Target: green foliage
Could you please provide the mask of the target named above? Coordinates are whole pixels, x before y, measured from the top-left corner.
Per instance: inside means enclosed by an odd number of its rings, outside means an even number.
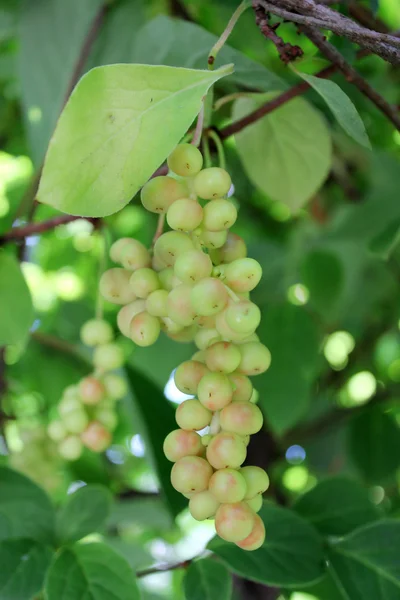
[[[0,544],[0,559],[2,567],[0,574],[0,597],[9,600],[16,600],[29,599],[35,596],[42,589],[46,572],[50,564],[52,557],[52,552],[48,547],[28,539],[20,539],[16,540],[3,540]]]
[[[322,481],[298,499],[293,508],[304,518],[314,525],[324,535],[340,536],[350,532],[357,527],[379,518],[380,512],[368,497],[367,490],[355,481],[342,477],[333,477]]]
[[[329,131],[323,117],[303,99],[297,98],[292,100],[235,135],[239,154],[245,169],[252,183],[273,200],[278,200],[284,203],[295,213],[309,201],[327,177],[331,163],[331,143]],[[239,120],[274,98],[277,94],[271,92],[267,94],[249,96],[235,101],[233,109],[233,119]]]
[[[294,588],[302,587],[319,579],[323,574],[323,564],[322,541],[313,527],[290,510],[279,507],[269,503],[265,503],[259,514],[265,525],[267,533],[265,541],[261,548],[253,552],[247,552],[239,549],[217,538],[212,539],[208,547],[220,557],[236,573],[244,577],[267,585]]]
[[[47,600],[59,600],[62,596],[66,600],[107,600],[112,596],[122,600],[135,600],[140,598],[139,593],[135,583],[133,574],[128,564],[120,555],[104,544],[98,543],[94,544],[83,544],[65,548],[58,554],[49,571],[45,587],[45,592]]]
[[[348,135],[354,138],[358,143],[371,150],[371,145],[366,132],[364,124],[356,108],[349,98],[337,84],[331,81],[315,77],[302,72],[296,71],[296,73],[302,77],[325,101],[340,125],[341,125]]]
[[[355,531],[337,543],[333,544],[329,553],[329,567],[338,586],[344,596],[356,600],[394,600],[399,596],[400,584],[400,570],[398,558],[398,551],[400,540],[400,522],[387,520],[377,523],[370,524]]]
[[[57,538],[64,543],[76,541],[97,530],[103,526],[109,515],[111,506],[111,498],[110,494],[106,489],[99,486],[90,485],[79,489],[69,497],[57,516]]]
[[[316,309],[322,312],[326,311],[328,312],[335,306],[343,288],[344,280],[343,267],[337,256],[330,252],[323,250],[314,250],[305,256],[304,260],[301,266],[302,281],[309,290],[311,302]]]
[[[17,344],[25,340],[33,320],[33,311],[31,297],[29,291],[17,260],[13,256],[3,251],[0,254],[0,275],[1,281],[8,283],[1,286],[0,295],[0,309],[2,313],[6,318],[1,319],[0,324],[0,344]]]
[[[225,566],[215,560],[206,558],[193,562],[190,566],[185,575],[183,583],[185,592],[185,596],[187,600],[230,600],[232,593],[232,579],[229,572]]]
[[[263,314],[259,330],[261,339],[270,350],[273,357],[270,369],[265,373],[259,376],[257,380],[257,388],[260,392],[260,404],[266,416],[268,422],[277,433],[281,434],[290,428],[304,416],[308,409],[311,398],[312,383],[318,363],[318,333],[313,321],[303,308],[286,303],[279,306],[272,307]],[[286,376],[290,371],[290,377]]]
[[[38,195],[40,201],[71,214],[96,217],[108,215],[122,209],[151,176],[183,136],[200,110],[202,98],[215,81],[231,72],[232,68],[228,66],[214,72],[145,65],[111,65],[93,69],[82,78],[72,94],[59,120],[46,157]],[[162,126],[168,121],[168,131]],[[77,135],[80,140],[78,148],[76,142]],[[159,132],[157,136],[152,135],[155,130]]]
[[[367,482],[383,482],[392,476],[400,466],[400,439],[398,427],[391,415],[385,413],[379,406],[368,410],[354,418],[350,426],[349,435],[349,446],[352,458]]]
[[[40,542],[51,543],[54,539],[54,509],[44,491],[24,476],[2,465],[0,469],[0,483],[1,487],[0,504],[0,540],[12,540],[20,538],[28,538]]]

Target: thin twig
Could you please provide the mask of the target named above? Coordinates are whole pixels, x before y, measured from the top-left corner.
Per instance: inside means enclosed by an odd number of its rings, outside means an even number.
[[[152,241],[152,246],[153,248],[156,242],[162,234],[163,232],[165,221],[165,214],[160,214],[158,218],[156,230]]]
[[[204,101],[205,103],[205,98],[203,98],[202,105],[199,113],[197,119],[196,125],[191,143],[191,144],[195,146],[199,146],[200,143],[203,130],[205,112],[205,108]]]
[[[194,558],[172,564],[161,564],[156,566],[141,570],[136,572],[136,577],[139,578],[145,577],[149,575],[165,572],[178,569],[184,569],[188,568],[193,561],[198,557],[194,557]]]
[[[0,237],[0,245],[6,242],[14,241],[22,239],[48,231],[60,226],[76,220],[83,217],[68,215],[61,215],[41,222],[33,223],[20,227],[14,228]]]
[[[226,42],[228,38],[232,32],[237,22],[240,17],[247,9],[251,7],[250,0],[243,0],[234,12],[231,17],[226,27],[221,35],[210,51],[208,58],[209,69],[213,69],[216,57],[219,52]]]
[[[255,7],[256,23],[264,37],[272,41],[276,47],[281,61],[287,64],[302,56],[304,51],[299,46],[284,42],[284,40],[275,32],[279,24],[275,25],[269,25],[269,17],[261,7]]]

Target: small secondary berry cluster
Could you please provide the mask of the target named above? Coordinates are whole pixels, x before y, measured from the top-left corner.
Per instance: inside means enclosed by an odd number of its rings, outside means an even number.
[[[81,329],[81,339],[84,344],[94,349],[93,356],[94,371],[75,385],[68,386],[64,391],[58,407],[58,418],[49,423],[47,430],[49,436],[57,445],[58,452],[65,460],[76,460],[81,456],[84,446],[95,452],[102,452],[110,446],[112,438],[112,433],[117,424],[117,417],[115,407],[115,402],[124,397],[127,391],[125,379],[112,371],[120,368],[124,363],[124,355],[122,349],[113,342],[114,335],[112,328],[109,323],[101,319],[93,319],[86,322]]]
[[[249,298],[249,294],[261,280],[262,271],[259,262],[247,257],[246,246],[242,238],[228,231],[237,219],[237,211],[233,202],[226,197],[231,187],[230,175],[223,169],[214,167],[202,169],[203,159],[198,149],[190,144],[180,144],[167,159],[171,175],[153,178],[142,188],[141,201],[146,210],[165,216],[171,230],[159,236],[151,252],[135,239],[123,238],[114,243],[110,251],[111,259],[122,266],[105,271],[100,282],[100,291],[108,301],[122,305],[117,320],[121,332],[140,346],[149,346],[156,341],[162,330],[170,337],[178,341],[194,341],[198,349],[194,356],[176,369],[175,382],[179,390],[195,397],[180,404],[176,412],[176,420],[179,428],[168,435],[164,443],[164,451],[167,458],[174,463],[171,474],[172,485],[189,499],[189,509],[194,519],[201,520],[215,517],[215,526],[220,537],[250,551],[262,546],[265,535],[263,522],[257,514],[262,504],[262,494],[269,485],[268,475],[261,468],[249,466],[241,467],[246,458],[249,436],[259,431],[263,422],[262,412],[255,404],[257,395],[248,377],[262,373],[268,368],[271,360],[269,351],[259,340],[255,332],[260,322],[260,310]]]

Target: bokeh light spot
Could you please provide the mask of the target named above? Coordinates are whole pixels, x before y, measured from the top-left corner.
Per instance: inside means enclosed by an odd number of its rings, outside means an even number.
[[[303,466],[294,466],[287,469],[284,473],[282,479],[283,485],[288,489],[295,492],[299,492],[305,489],[308,483],[309,477],[309,472],[307,468]]]
[[[377,384],[376,379],[372,373],[368,371],[362,371],[352,376],[347,383],[347,393],[352,401],[357,404],[362,404],[371,398],[375,393]]]
[[[306,452],[302,446],[298,445],[291,445],[287,450],[285,456],[287,461],[292,464],[298,464],[304,461],[306,457]]]
[[[309,290],[305,285],[298,283],[290,286],[287,292],[287,297],[289,302],[297,306],[301,306],[306,304],[309,299]]]

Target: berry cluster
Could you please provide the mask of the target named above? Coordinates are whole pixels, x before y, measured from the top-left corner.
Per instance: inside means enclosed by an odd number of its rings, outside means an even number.
[[[115,402],[125,396],[127,392],[126,382],[122,377],[112,371],[121,368],[124,362],[124,354],[120,347],[113,342],[114,333],[110,324],[101,319],[92,319],[85,323],[81,330],[81,339],[84,344],[94,348],[93,357],[94,372],[81,380],[78,384],[69,386],[65,389],[61,400],[58,406],[59,418],[49,423],[47,430],[49,436],[57,445],[58,452],[65,460],[75,460],[80,457],[84,446],[95,452],[102,452],[111,444],[112,432],[117,424],[117,417],[115,409]]]
[[[269,351],[259,340],[255,332],[260,322],[260,310],[249,298],[249,294],[260,281],[262,273],[259,262],[247,257],[246,246],[242,238],[228,231],[238,217],[234,203],[225,197],[231,188],[231,176],[223,169],[214,167],[202,169],[203,159],[198,149],[189,144],[180,144],[167,159],[171,175],[153,178],[142,188],[141,201],[146,210],[164,215],[171,230],[159,236],[151,253],[135,239],[123,238],[114,243],[110,251],[111,259],[122,266],[105,271],[100,282],[100,291],[108,301],[123,305],[118,314],[118,325],[122,333],[140,346],[148,346],[156,342],[161,330],[176,341],[194,341],[198,349],[192,358],[179,366],[175,374],[175,384],[181,391],[197,397],[180,403],[175,418],[180,429],[170,433],[164,443],[164,453],[174,464],[171,475],[172,486],[190,499],[189,508],[194,519],[202,520],[215,517],[216,530],[222,538],[248,550],[260,548],[265,536],[263,522],[256,513],[261,508],[263,492],[267,489],[269,481],[266,473],[258,467],[241,467],[246,457],[249,436],[259,431],[263,422],[262,412],[255,404],[257,395],[248,377],[262,373],[268,368],[271,360]],[[209,428],[202,436],[196,432]]]

